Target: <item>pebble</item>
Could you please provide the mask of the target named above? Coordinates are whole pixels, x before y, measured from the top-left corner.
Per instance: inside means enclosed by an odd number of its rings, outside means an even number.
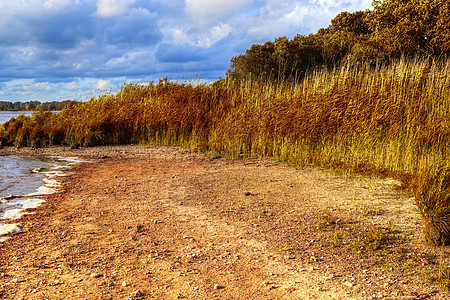
[[[351,282],[347,281],[346,282],[345,280],[344,285],[348,287],[353,287],[353,284]]]
[[[217,289],[215,290],[220,289],[224,289],[225,287],[221,285],[217,284],[215,284],[214,287],[214,289]]]
[[[93,278],[99,278],[100,276],[100,274],[96,273],[92,273],[90,276]]]
[[[325,277],[325,280],[329,280],[335,277],[335,274],[331,274],[330,276]]]
[[[123,281],[121,285],[124,287],[126,287],[127,286],[127,282],[125,281]]]
[[[64,284],[61,282],[62,281],[57,280],[53,281],[54,282],[50,285],[56,286],[54,285]]]
[[[133,297],[140,297],[144,296],[144,293],[142,291],[138,290],[134,291],[133,294],[132,292],[130,296]]]
[[[318,270],[318,269],[313,266],[311,266],[308,268],[309,272],[310,272]]]

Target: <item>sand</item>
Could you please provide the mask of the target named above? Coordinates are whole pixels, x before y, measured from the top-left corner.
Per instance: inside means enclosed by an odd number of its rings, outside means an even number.
[[[421,234],[421,224],[410,194],[397,188],[398,183],[390,179],[375,179],[345,175],[313,167],[297,168],[274,162],[250,159],[232,160],[217,157],[211,158],[179,148],[126,146],[73,149],[56,147],[33,150],[9,148],[0,149],[0,155],[32,155],[80,157],[86,161],[73,167],[72,175],[59,178],[61,185],[58,193],[46,196],[44,204],[19,220],[22,230],[0,245],[0,299],[379,299],[414,299],[418,297],[445,299],[444,295],[420,275],[429,263],[410,259],[394,261],[382,256],[400,247],[404,253],[421,253],[425,248]],[[370,255],[358,252],[357,234],[391,227],[396,229],[386,233],[386,241]]]

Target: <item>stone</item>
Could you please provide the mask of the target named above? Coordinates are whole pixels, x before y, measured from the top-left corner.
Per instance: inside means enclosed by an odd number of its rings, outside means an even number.
[[[344,285],[348,287],[353,287],[353,284],[351,282],[347,281],[346,282],[345,280]]]
[[[133,294],[132,292],[130,296],[133,298],[134,297],[143,297],[144,295],[144,293],[142,291],[138,290],[134,291]]]
[[[214,287],[214,289],[218,290],[219,289],[224,289],[225,287],[221,285],[217,284],[215,284]]]
[[[94,272],[94,274],[93,272],[90,276],[93,278],[99,278],[100,276],[100,274]]]

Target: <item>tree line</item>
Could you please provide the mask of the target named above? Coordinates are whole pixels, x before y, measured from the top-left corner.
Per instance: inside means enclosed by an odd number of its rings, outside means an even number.
[[[48,111],[60,111],[66,107],[69,103],[76,102],[72,100],[66,100],[64,101],[58,101],[46,102],[42,103],[38,101],[16,102],[0,101],[0,111],[37,111],[41,110]]]
[[[245,53],[232,58],[230,67],[227,72],[228,77],[236,79],[258,79],[276,81],[290,79],[295,80],[303,78],[307,72],[319,67],[332,67],[345,61],[360,62],[385,63],[403,57],[447,57],[450,53],[450,0],[374,0],[372,10],[358,11],[353,13],[345,12],[338,14],[327,28],[320,29],[316,34],[304,35],[298,35],[291,39],[284,36],[265,43],[252,45]]]

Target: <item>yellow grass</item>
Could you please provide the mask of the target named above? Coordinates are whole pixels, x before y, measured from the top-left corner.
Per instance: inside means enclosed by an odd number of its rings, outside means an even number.
[[[3,145],[12,144],[19,146],[43,146],[51,144],[63,144],[84,146],[135,143],[178,145],[202,151],[212,151],[231,157],[249,156],[271,158],[299,165],[311,164],[349,169],[353,171],[383,174],[405,178],[433,176],[440,165],[449,160],[450,138],[450,61],[435,61],[417,59],[399,61],[390,65],[348,64],[332,70],[317,70],[308,75],[300,84],[262,82],[258,81],[236,82],[226,79],[209,84],[171,82],[167,80],[145,84],[127,84],[115,93],[102,95],[85,102],[70,106],[57,115],[38,113],[29,118],[21,117],[0,126],[0,141]]]

